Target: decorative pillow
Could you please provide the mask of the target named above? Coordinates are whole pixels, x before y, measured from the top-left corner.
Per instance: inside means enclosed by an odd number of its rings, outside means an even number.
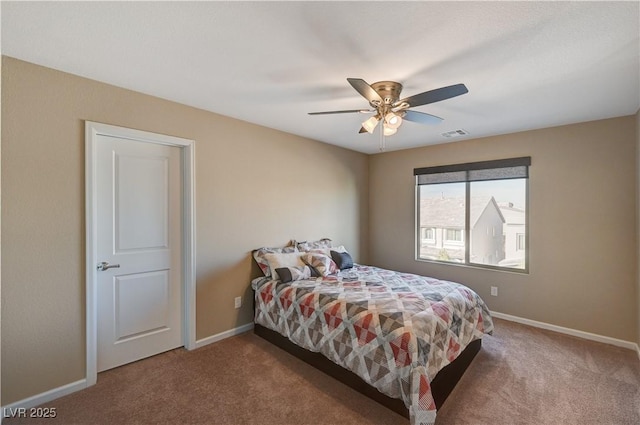
[[[321,276],[326,276],[337,273],[339,269],[335,262],[328,256],[323,254],[315,253],[306,253],[302,255],[302,260],[308,265],[315,270]]]
[[[344,246],[340,245],[342,246],[337,247],[325,248],[314,248],[307,251],[305,252],[312,253],[317,253],[325,255],[331,257],[331,251],[343,252],[347,252]]]
[[[315,248],[307,251],[306,252],[306,253],[321,254],[328,256],[331,256],[330,251],[332,250],[329,248]]]
[[[353,260],[349,253],[345,251],[346,252],[340,252],[331,250],[331,257],[341,271],[353,267]]]
[[[269,253],[265,254],[265,258],[271,271],[271,277],[276,280],[281,278],[277,272],[277,268],[296,267],[302,267],[306,266],[301,257],[305,253],[296,252],[290,253]]]
[[[295,241],[292,241],[292,246],[291,244],[285,247],[271,248],[264,247],[257,249],[252,252],[254,258],[256,262],[265,276],[267,277],[271,276],[271,271],[268,264],[267,260],[265,259],[265,255],[271,253],[287,253],[298,252]]]
[[[275,272],[279,275],[280,279],[283,283],[287,283],[293,281],[307,279],[311,277],[311,268],[305,264],[303,267],[284,267],[275,269]]]
[[[324,238],[317,241],[312,241],[310,242],[306,241],[297,243],[297,247],[299,251],[303,251],[306,252],[315,249],[331,248],[331,239],[327,238]]]

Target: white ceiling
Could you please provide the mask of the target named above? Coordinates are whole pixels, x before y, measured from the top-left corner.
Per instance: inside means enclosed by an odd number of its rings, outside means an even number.
[[[403,97],[462,82],[469,88],[469,94],[415,109],[445,118],[441,124],[432,127],[406,121],[396,135],[386,138],[387,151],[450,141],[440,133],[461,128],[471,133],[459,140],[633,114],[640,108],[640,2],[200,2],[87,2],[1,2],[2,54],[331,144],[367,153],[378,152],[379,134],[357,134],[365,115],[357,114],[310,116],[306,112],[366,108],[369,104],[345,80],[350,76],[368,81],[393,80],[404,84]]]

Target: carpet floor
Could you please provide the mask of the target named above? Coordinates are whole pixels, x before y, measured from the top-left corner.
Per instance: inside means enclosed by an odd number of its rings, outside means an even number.
[[[249,332],[190,352],[179,349],[101,373],[95,386],[48,403],[41,407],[55,407],[57,416],[53,419],[3,418],[4,425],[27,424],[261,424],[335,424],[408,425],[408,420],[356,392]],[[493,336],[485,336],[482,349],[438,413],[436,425],[557,425],[640,425],[640,361],[634,351],[496,319],[496,329]]]

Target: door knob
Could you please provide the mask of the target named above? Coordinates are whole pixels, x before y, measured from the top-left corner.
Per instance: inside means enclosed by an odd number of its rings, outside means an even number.
[[[120,264],[115,264],[111,265],[107,262],[102,262],[97,265],[97,270],[100,271],[105,271],[111,268],[120,268]]]

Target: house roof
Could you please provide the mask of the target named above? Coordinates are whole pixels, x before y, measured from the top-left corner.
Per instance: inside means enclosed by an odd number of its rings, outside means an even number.
[[[420,200],[421,211],[420,218],[420,223],[421,227],[451,228],[464,228],[465,222],[465,198],[461,197],[434,197]],[[493,197],[471,197],[470,202],[470,224],[472,229],[484,211],[488,208],[495,208],[504,223],[505,220],[499,208]]]
[[[470,93],[413,109],[444,118],[440,125],[422,125],[415,122],[404,122],[396,134],[386,139],[387,151],[635,114],[640,106],[640,2],[538,2],[372,2],[270,2],[211,1],[199,2],[23,2],[1,1],[2,53],[8,56],[320,141],[367,153],[378,153],[379,132],[357,134],[367,115],[356,113],[309,116],[312,111],[360,110],[370,105],[345,79],[360,78],[369,83],[387,80],[403,83],[402,98],[462,82]],[[462,128],[470,134],[450,140],[441,134]]]

